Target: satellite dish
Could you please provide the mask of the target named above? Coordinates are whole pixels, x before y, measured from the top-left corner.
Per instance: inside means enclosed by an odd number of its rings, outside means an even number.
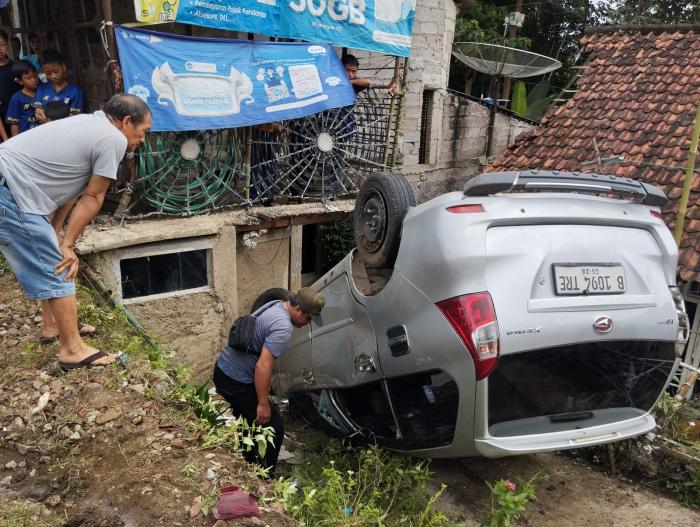
[[[544,74],[555,70],[561,67],[562,63],[555,59],[531,52],[523,50],[500,45],[476,42],[454,42],[452,52],[453,56],[468,66],[480,72],[494,76],[512,78],[524,78]]]

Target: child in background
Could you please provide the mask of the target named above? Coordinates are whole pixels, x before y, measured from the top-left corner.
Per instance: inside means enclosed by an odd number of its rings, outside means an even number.
[[[28,39],[31,53],[21,57],[22,60],[26,60],[32,63],[36,70],[42,82],[46,82],[45,79],[41,79],[42,76],[41,67],[38,60],[41,53],[41,40],[40,36],[36,33],[31,32],[28,36]]]
[[[8,104],[11,97],[15,92],[19,90],[19,85],[14,81],[13,68],[13,63],[8,56],[9,36],[4,30],[0,29],[0,137],[5,142],[8,138],[4,125],[4,120]]]
[[[62,101],[56,100],[48,103],[44,109],[45,114],[48,122],[49,122],[69,117],[70,115],[70,109],[68,105]]]
[[[370,88],[372,84],[369,78],[359,78],[357,77],[359,66],[359,61],[357,57],[351,54],[347,54],[341,57],[341,62],[344,67],[349,80],[356,94],[363,90]],[[393,97],[397,91],[397,87],[395,82],[393,79],[388,88],[389,94]]]
[[[62,55],[57,51],[53,49],[47,49],[41,55],[39,61],[48,82],[39,85],[34,103],[36,110],[37,121],[41,123],[46,122],[46,117],[44,109],[49,102],[57,100],[62,101],[67,104],[71,115],[77,114],[83,112],[83,94],[79,87],[66,79],[66,65]]]
[[[9,55],[12,60],[20,60],[21,50],[21,42],[19,38],[15,35],[11,37],[9,43],[10,51]]]
[[[7,109],[5,122],[10,126],[11,136],[15,136],[36,126],[35,110],[33,104],[39,80],[36,70],[30,62],[25,60],[14,63],[13,68],[14,79],[22,88],[11,97]]]

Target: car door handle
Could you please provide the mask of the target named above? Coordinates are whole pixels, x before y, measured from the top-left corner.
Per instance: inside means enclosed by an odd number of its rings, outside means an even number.
[[[302,371],[302,377],[305,383],[310,384],[312,384],[315,380],[314,373],[313,375],[313,370],[310,368],[304,368]]]
[[[354,360],[354,365],[356,370],[362,373],[375,373],[376,369],[373,358],[366,354],[362,353],[362,354],[356,356]]]

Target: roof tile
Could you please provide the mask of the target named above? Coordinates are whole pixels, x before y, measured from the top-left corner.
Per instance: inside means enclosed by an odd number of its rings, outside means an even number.
[[[566,104],[550,110],[536,130],[521,135],[487,170],[517,170],[533,168],[568,170],[579,170],[581,162],[594,160],[593,137],[597,142],[601,156],[622,155],[627,162],[604,167],[605,173],[636,178],[659,185],[669,195],[669,203],[663,209],[664,219],[670,227],[674,224],[684,178],[696,108],[700,101],[700,26],[658,26],[650,28],[600,29],[586,34],[581,41],[589,55],[589,62],[576,83],[578,90]],[[700,176],[693,181],[679,257],[679,270],[682,280],[700,280]]]

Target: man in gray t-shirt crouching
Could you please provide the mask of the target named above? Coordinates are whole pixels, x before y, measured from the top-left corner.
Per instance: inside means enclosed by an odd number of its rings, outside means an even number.
[[[146,103],[133,95],[118,94],[112,97],[100,111],[51,122],[18,135],[0,145],[0,251],[9,263],[18,281],[30,299],[45,301],[57,327],[60,346],[58,357],[60,366],[65,369],[110,364],[115,358],[84,344],[79,332],[74,280],[78,272],[79,262],[73,246],[83,230],[99,212],[109,185],[116,179],[118,167],[127,149],[133,150],[143,142],[151,123],[150,111]],[[58,236],[69,213],[69,219],[63,236],[59,243]]]
[[[259,350],[259,356],[226,346],[222,350],[215,367],[213,380],[217,391],[231,406],[234,415],[241,416],[250,424],[267,424],[274,429],[273,445],[267,449],[264,457],[260,457],[255,449],[244,454],[247,461],[257,463],[270,470],[269,474],[273,475],[284,436],[283,422],[278,410],[269,400],[269,389],[275,360],[285,352],[292,335],[294,326],[301,327],[309,323],[311,316],[319,315],[325,303],[323,296],[312,288],[303,288],[297,293],[289,293],[287,301],[274,300],[261,307],[254,313],[257,317],[253,335],[253,349]]]

